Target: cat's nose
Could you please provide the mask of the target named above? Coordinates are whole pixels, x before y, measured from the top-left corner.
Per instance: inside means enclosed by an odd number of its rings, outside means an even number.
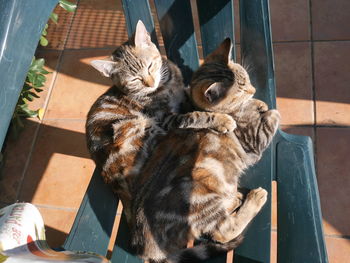
[[[145,86],[149,87],[153,87],[155,82],[152,76],[149,76],[143,79],[145,80],[143,81]]]
[[[255,94],[256,90],[253,86],[249,86],[248,90],[247,90],[249,94]]]

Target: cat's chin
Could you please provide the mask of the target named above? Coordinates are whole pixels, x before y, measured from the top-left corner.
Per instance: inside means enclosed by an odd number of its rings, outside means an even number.
[[[148,89],[143,91],[145,95],[149,95],[154,93],[155,92],[159,89],[159,86],[154,86],[156,87],[149,87],[145,88]]]

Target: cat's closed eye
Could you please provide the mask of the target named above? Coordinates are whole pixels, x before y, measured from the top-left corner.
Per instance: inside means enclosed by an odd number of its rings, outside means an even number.
[[[153,66],[153,62],[151,62],[148,67],[148,72],[150,72],[150,71]]]
[[[237,84],[240,86],[244,86],[246,83],[246,81],[244,77],[243,79],[239,79],[237,80]]]
[[[131,79],[130,82],[134,82],[138,81],[143,82],[143,79],[139,77],[138,77]]]

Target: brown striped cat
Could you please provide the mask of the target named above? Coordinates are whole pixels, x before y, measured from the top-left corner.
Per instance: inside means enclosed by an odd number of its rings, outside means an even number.
[[[140,257],[151,262],[199,262],[218,253],[235,248],[243,238],[242,232],[263,206],[267,199],[267,192],[261,188],[250,190],[242,204],[242,194],[238,192],[239,178],[247,168],[257,162],[271,141],[278,127],[280,116],[276,110],[268,110],[268,106],[263,102],[252,98],[256,89],[251,85],[249,77],[243,67],[230,60],[231,41],[227,38],[215,51],[206,58],[204,64],[194,73],[190,86],[190,95],[194,105],[202,111],[229,113],[236,121],[237,127],[234,131],[223,134],[208,130],[171,130],[158,144],[143,170],[135,180],[131,188],[133,192],[132,210],[133,214],[132,245]],[[192,248],[185,248],[190,239],[199,239],[203,236],[207,237],[207,241]]]
[[[162,58],[156,46],[152,43],[149,35],[143,23],[139,20],[134,37],[116,49],[108,60],[94,60],[91,64],[105,76],[111,78],[114,85],[105,93],[98,98],[89,111],[86,124],[87,145],[91,155],[96,164],[101,170],[101,174],[105,182],[111,184],[114,191],[122,201],[129,222],[130,217],[129,204],[131,199],[129,185],[134,176],[139,174],[140,170],[160,135],[164,135],[167,129],[180,128],[211,128],[220,132],[232,131],[235,127],[235,122],[231,116],[219,113],[195,112],[179,114],[181,106],[185,101],[184,88],[180,71],[171,61]]]

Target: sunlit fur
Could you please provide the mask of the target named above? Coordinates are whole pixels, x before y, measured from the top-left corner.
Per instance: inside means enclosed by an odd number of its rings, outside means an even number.
[[[251,190],[245,198],[238,190],[239,178],[247,167],[257,162],[271,141],[277,129],[280,117],[276,110],[269,110],[264,102],[252,98],[255,91],[246,72],[241,66],[230,61],[231,42],[226,39],[205,61],[203,65],[194,74],[191,83],[191,97],[196,107],[201,110],[229,113],[237,121],[237,128],[232,132],[222,134],[209,130],[173,130],[163,137],[153,152],[145,167],[135,180],[132,205],[133,209],[132,244],[141,258],[155,262],[196,262],[236,247],[243,238],[242,232],[263,206],[267,199],[267,192],[261,188]],[[199,239],[204,236],[207,241],[192,248],[184,249],[190,239]],[[208,94],[209,87],[215,89]],[[221,85],[217,90],[216,84]]]
[[[161,80],[166,80],[166,67],[162,67],[162,58],[156,46],[152,43],[152,45],[143,48],[139,48],[131,45],[122,45],[115,50],[112,55],[112,60],[116,62],[115,68],[113,72],[112,79],[116,86],[120,87],[125,94],[129,94],[133,96],[143,97],[156,91],[160,84],[162,85]]]
[[[105,182],[112,185],[114,192],[118,194],[124,206],[124,210],[129,222],[130,216],[130,204],[131,197],[129,188],[132,184],[133,178],[140,173],[141,168],[158,139],[169,130],[176,128],[212,128],[221,132],[233,130],[235,122],[229,115],[217,113],[193,112],[180,114],[180,110],[185,111],[182,105],[186,103],[182,78],[180,71],[172,62],[162,57],[156,47],[151,41],[150,37],[141,21],[137,24],[135,36],[126,43],[116,49],[108,60],[94,60],[90,63],[104,75],[111,78],[114,85],[105,93],[98,98],[89,111],[86,124],[86,134],[88,149],[97,166],[101,170],[101,174]]]

